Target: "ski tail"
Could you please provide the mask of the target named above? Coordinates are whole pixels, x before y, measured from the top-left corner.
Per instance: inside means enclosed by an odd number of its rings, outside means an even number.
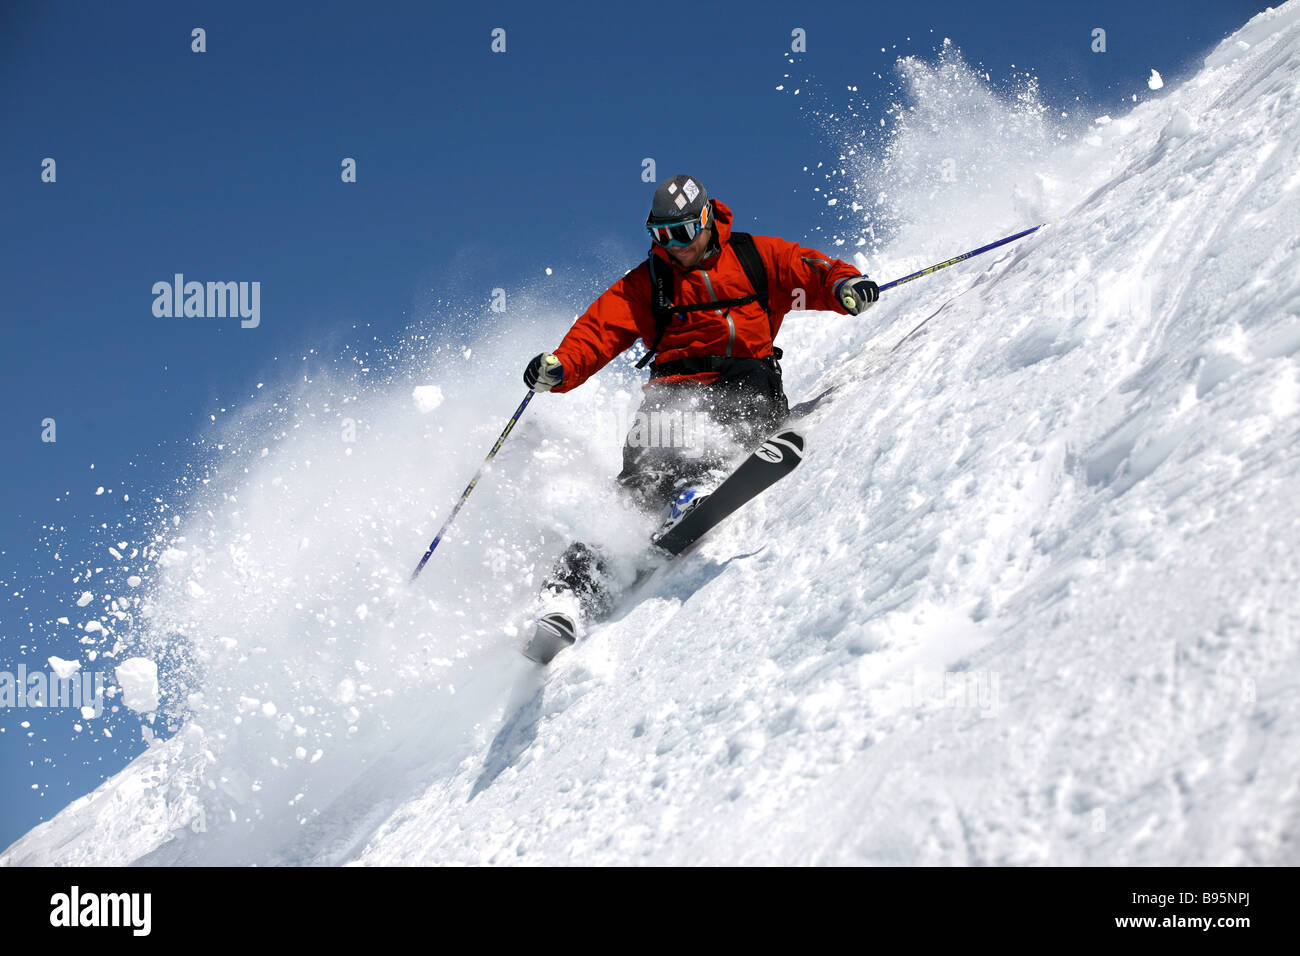
[[[547,665],[562,650],[573,645],[576,640],[576,625],[569,616],[561,612],[546,613],[536,621],[534,635],[523,651],[525,657],[541,665]]]

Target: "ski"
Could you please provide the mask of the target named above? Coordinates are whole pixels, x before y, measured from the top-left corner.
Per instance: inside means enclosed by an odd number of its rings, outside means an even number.
[[[667,532],[653,541],[655,546],[673,556],[679,555],[701,537],[734,512],[792,471],[802,461],[805,445],[804,437],[795,430],[784,430],[770,437],[757,449],[709,495]]]
[[[771,436],[753,452],[710,494],[665,533],[652,539],[649,558],[627,593],[632,594],[662,565],[680,555],[725,519],[796,468],[802,460],[805,447],[804,436],[797,431],[786,429]],[[522,651],[524,656],[544,667],[562,650],[573,645],[576,639],[575,619],[567,613],[547,613],[534,622],[534,633]]]
[[[831,385],[813,398],[799,403],[790,407],[787,422],[797,421],[809,415],[824,403],[832,399],[840,385]]]

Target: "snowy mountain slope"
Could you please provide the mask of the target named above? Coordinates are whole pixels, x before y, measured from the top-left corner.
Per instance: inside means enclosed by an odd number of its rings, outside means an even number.
[[[925,187],[893,197],[906,227],[869,268],[887,279],[1040,220],[1050,225],[1029,239],[894,291],[863,320],[809,313],[786,321],[787,385],[795,399],[839,387],[806,421],[810,448],[803,467],[652,582],[639,601],[539,674],[517,655],[519,616],[542,568],[570,536],[601,540],[630,555],[641,532],[607,488],[634,380],[613,369],[572,395],[536,401],[418,590],[401,584],[432,529],[496,434],[518,347],[488,342],[475,369],[433,361],[447,401],[424,416],[411,411],[408,385],[353,394],[339,383],[316,383],[297,396],[285,425],[240,420],[229,439],[247,455],[215,477],[159,546],[146,629],[126,652],[174,660],[168,690],[188,703],[185,728],[4,852],[1,863],[550,863],[1197,864],[1296,863],[1300,821],[1300,601],[1300,128],[1300,3],[1260,14],[1217,48],[1188,83],[1059,145],[1045,130],[1040,151],[984,180],[978,215],[948,218]],[[983,96],[923,102],[899,142],[921,157],[936,143],[980,140],[978,168],[1000,134],[1024,138],[1015,107]],[[356,456],[337,447],[338,406],[367,426]],[[557,476],[543,487],[525,467],[530,455],[553,463]],[[542,341],[566,323],[537,320]]]

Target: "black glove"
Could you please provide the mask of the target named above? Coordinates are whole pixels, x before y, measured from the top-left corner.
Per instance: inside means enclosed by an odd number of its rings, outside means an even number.
[[[535,392],[541,392],[548,391],[562,383],[564,371],[559,359],[551,353],[543,353],[534,357],[527,365],[523,375],[524,382],[528,388]]]
[[[860,315],[879,299],[880,291],[877,283],[865,276],[859,276],[842,280],[835,287],[836,298],[849,315]]]

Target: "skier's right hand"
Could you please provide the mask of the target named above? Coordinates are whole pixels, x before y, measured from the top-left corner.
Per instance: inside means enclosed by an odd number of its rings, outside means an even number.
[[[559,359],[552,353],[543,353],[534,357],[527,365],[523,376],[526,386],[534,392],[541,392],[548,391],[562,383],[564,371]]]

